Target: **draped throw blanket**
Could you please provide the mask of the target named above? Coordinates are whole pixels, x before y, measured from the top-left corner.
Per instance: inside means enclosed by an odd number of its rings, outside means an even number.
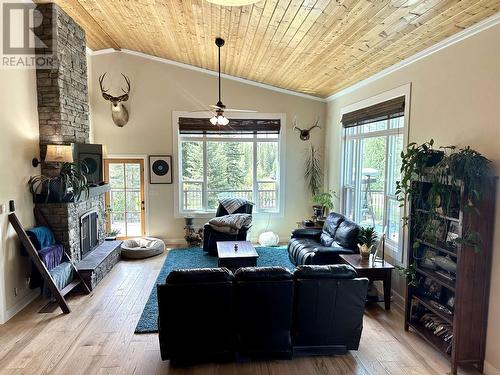
[[[251,205],[255,204],[243,198],[232,197],[228,197],[226,198],[219,198],[219,202],[229,214],[232,214],[241,207],[245,205],[246,204],[251,204]]]
[[[248,214],[233,214],[229,215],[226,215],[214,218],[209,221],[209,225],[215,230],[219,232],[230,234],[237,234],[241,228],[250,226],[252,219],[252,215]]]

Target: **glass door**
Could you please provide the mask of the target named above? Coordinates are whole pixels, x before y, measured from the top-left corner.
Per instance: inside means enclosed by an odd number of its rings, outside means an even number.
[[[107,232],[118,231],[118,238],[125,238],[141,236],[145,235],[145,225],[144,179],[144,161],[141,159],[105,159],[105,180],[111,185],[111,190],[106,195],[107,223]]]

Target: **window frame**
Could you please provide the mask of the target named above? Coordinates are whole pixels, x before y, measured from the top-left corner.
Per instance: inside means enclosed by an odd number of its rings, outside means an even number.
[[[340,119],[346,113],[361,109],[401,96],[405,96],[404,121],[404,127],[402,128],[403,140],[403,150],[408,144],[410,125],[411,93],[411,82],[396,88],[346,106],[341,108]],[[391,246],[390,242],[386,242],[385,251],[386,258],[394,261],[399,264],[405,264],[405,254],[407,254],[408,246],[407,240],[408,236],[407,228],[403,226],[400,230],[400,236],[399,247]],[[340,122],[340,136],[341,142],[339,164],[340,207],[342,213],[345,213],[346,207],[345,202],[346,198],[345,189],[345,180],[346,174],[344,162],[347,144],[344,129]],[[388,135],[392,133],[400,133],[395,129],[386,129],[388,130],[371,132],[370,137],[378,135]],[[387,221],[388,202],[384,202],[384,217]],[[407,214],[406,209],[407,205],[401,209],[401,218]],[[388,161],[386,157],[386,177],[387,175],[387,165]],[[390,152],[387,146],[386,155]],[[387,186],[385,186],[385,192],[387,192]],[[389,183],[386,178],[385,184]]]
[[[179,134],[179,117],[208,118],[213,115],[210,111],[200,112],[172,111],[173,150],[174,160],[178,173],[174,173],[174,217],[179,218],[187,217],[202,218],[210,218],[215,214],[216,210],[197,211],[193,210],[183,210],[181,206],[183,201],[181,196],[182,192],[181,186],[182,180],[181,172],[182,170],[182,160],[180,146],[182,138]],[[232,113],[226,110],[226,115],[232,118],[239,119],[279,119],[281,123],[280,133],[277,139],[279,160],[278,167],[278,178],[276,182],[278,195],[277,200],[279,208],[275,211],[266,210],[262,211],[254,210],[254,216],[264,216],[283,217],[285,205],[284,190],[286,186],[285,177],[286,160],[285,156],[286,132],[286,115],[283,113]],[[255,138],[257,137],[239,139],[230,137],[207,138],[202,135],[194,137],[190,135],[189,140],[196,141],[207,141],[207,139],[217,141],[240,141],[255,144],[259,142],[275,142],[275,139]],[[253,147],[253,171],[254,181],[257,181],[256,174],[257,165],[256,160],[257,147]],[[206,148],[204,148],[204,160],[205,168],[207,167]],[[258,186],[253,186],[253,196]],[[204,176],[205,188],[206,190],[206,176]]]

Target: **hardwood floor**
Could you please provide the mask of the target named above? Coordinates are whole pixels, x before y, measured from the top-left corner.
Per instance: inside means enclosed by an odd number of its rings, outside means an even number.
[[[160,361],[157,334],[135,335],[134,330],[166,255],[147,260],[139,261],[121,261],[97,288],[89,295],[76,295],[68,298],[72,312],[66,316],[57,309],[54,313],[42,314],[36,313],[46,302],[39,298],[0,328],[0,374],[159,374],[180,375],[225,374],[255,374],[259,375],[292,374],[296,375],[311,374],[399,374],[413,375],[422,374],[445,374],[449,372],[448,362],[415,335],[404,332],[402,315],[394,309],[388,313],[379,305],[368,306],[365,316],[363,334],[359,351],[336,357],[311,357],[294,359],[289,361],[267,361],[223,364],[211,364],[186,368],[169,368],[169,362]],[[463,371],[459,374],[475,374],[475,370]]]

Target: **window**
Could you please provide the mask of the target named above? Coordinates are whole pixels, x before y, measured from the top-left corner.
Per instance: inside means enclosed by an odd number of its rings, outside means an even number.
[[[232,118],[228,126],[219,129],[210,124],[207,118],[186,118],[182,117],[178,119],[179,124],[177,145],[179,158],[179,179],[178,183],[179,203],[179,213],[200,213],[216,211],[218,204],[218,198],[228,196],[245,198],[255,203],[254,212],[280,213],[280,120],[273,119],[269,120],[236,119]]]
[[[400,155],[403,149],[405,124],[404,113],[404,97],[400,97],[390,109],[386,101],[376,112],[376,108],[366,108],[344,115],[342,120],[344,128],[343,133],[342,201],[343,213],[348,217],[363,226],[373,226],[379,234],[386,230],[386,249],[392,250],[393,256],[401,250],[403,245],[401,220],[403,213],[395,193],[396,182],[400,177],[401,160]]]
[[[111,188],[110,192],[106,193],[106,207],[108,212],[107,227],[108,231],[115,230],[119,230],[118,237],[123,238],[141,236],[145,234],[144,209],[144,163],[142,159],[105,159],[105,180],[109,182]]]

